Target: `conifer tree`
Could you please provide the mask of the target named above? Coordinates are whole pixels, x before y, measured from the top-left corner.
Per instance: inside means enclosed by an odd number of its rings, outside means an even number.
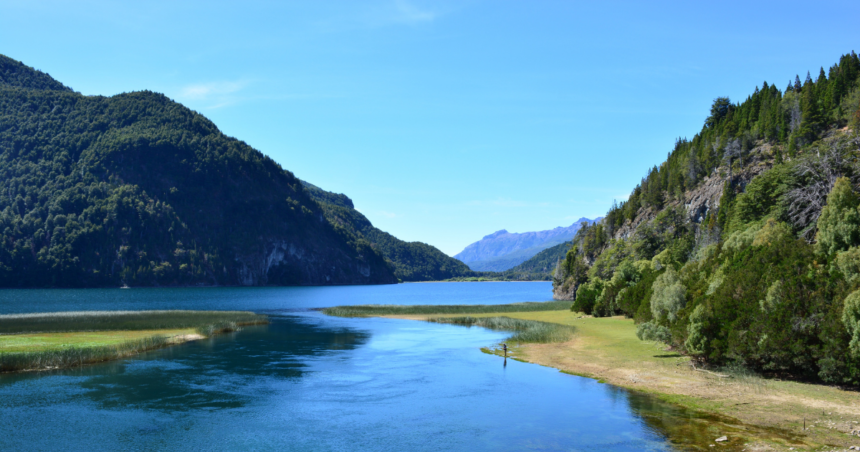
[[[840,177],[836,181],[827,199],[827,203],[823,209],[817,223],[818,229],[816,236],[816,247],[818,252],[825,255],[833,255],[837,252],[846,250],[850,247],[860,245],[860,213],[857,208],[860,201],[854,192],[850,180],[846,177]]]

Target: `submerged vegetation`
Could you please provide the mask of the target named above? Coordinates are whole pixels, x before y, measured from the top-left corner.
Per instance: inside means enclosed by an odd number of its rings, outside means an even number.
[[[431,315],[454,314],[471,314],[517,312],[548,311],[568,309],[570,302],[562,301],[551,301],[549,302],[530,302],[496,305],[370,305],[340,306],[322,309],[323,314],[335,316],[346,317],[380,316],[385,315]]]
[[[620,314],[636,320],[639,339],[665,342],[703,365],[746,369],[767,375],[847,385],[860,385],[860,217],[860,136],[860,58],[852,52],[814,80],[808,75],[803,84],[797,76],[784,92],[766,83],[742,103],[732,103],[726,98],[716,99],[702,131],[691,140],[679,139],[666,162],[650,170],[624,203],[614,205],[601,223],[580,229],[564,260],[557,266],[553,282],[556,297],[573,301],[571,309],[600,317]]]
[[[521,343],[543,343],[564,342],[571,339],[576,330],[574,326],[531,320],[520,319],[501,316],[491,317],[480,317],[464,316],[462,317],[430,317],[425,320],[429,322],[458,325],[470,327],[477,326],[493,330],[514,332],[514,335],[505,340]]]
[[[268,317],[244,311],[92,311],[88,312],[65,312],[26,314],[0,315],[0,372],[62,368],[123,358],[145,351],[163,347],[178,342],[177,336],[187,337],[196,333],[199,337],[238,330],[242,326],[268,323]],[[128,336],[135,338],[126,340],[121,339]],[[58,338],[59,333],[69,333]]]

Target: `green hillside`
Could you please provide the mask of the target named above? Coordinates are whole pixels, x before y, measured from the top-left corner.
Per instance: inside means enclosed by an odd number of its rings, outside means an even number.
[[[345,195],[331,193],[305,182],[305,186],[309,194],[318,202],[330,223],[352,237],[365,240],[380,253],[394,270],[394,274],[403,281],[435,281],[461,277],[470,277],[476,275],[465,264],[445,254],[433,246],[420,242],[406,242],[374,227],[366,217],[355,209],[352,200]]]
[[[299,180],[268,157],[239,140],[223,135],[211,121],[160,94],[144,91],[107,97],[79,95],[43,73],[0,55],[0,287],[79,287],[133,285],[177,285],[356,284],[397,282],[390,267],[368,242],[332,226]]]
[[[544,275],[544,279],[549,280],[558,263],[566,257],[568,251],[574,242],[568,241],[543,250],[528,260],[517,266],[505,272],[508,273],[516,273],[537,274]]]
[[[860,60],[852,51],[827,71],[822,68],[815,79],[794,77],[784,91],[765,83],[740,103],[717,97],[701,131],[690,140],[678,139],[666,162],[650,169],[626,202],[612,206],[602,222],[579,231],[553,283],[556,298],[574,300],[572,309],[599,316],[623,314],[636,320],[640,339],[662,341],[690,355],[700,365],[741,367],[767,375],[851,385],[860,385],[860,181]]]

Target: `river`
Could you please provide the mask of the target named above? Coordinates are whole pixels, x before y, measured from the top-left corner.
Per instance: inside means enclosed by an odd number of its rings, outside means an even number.
[[[349,304],[484,304],[549,300],[550,283],[443,283],[337,287],[38,290],[0,290],[0,313],[125,309],[224,309],[251,310],[272,315],[272,324],[139,355],[131,359],[61,371],[0,375],[0,450],[259,450],[318,451],[497,450],[660,451],[674,449],[652,419],[654,399],[545,367],[485,355],[479,348],[502,341],[506,334],[482,329],[391,319],[347,319],[324,316],[313,308]]]

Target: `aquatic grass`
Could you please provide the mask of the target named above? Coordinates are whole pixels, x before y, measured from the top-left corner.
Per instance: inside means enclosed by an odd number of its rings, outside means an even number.
[[[576,331],[574,326],[531,320],[526,320],[501,316],[495,317],[480,317],[464,316],[462,317],[431,317],[425,320],[429,322],[459,325],[468,327],[477,326],[493,330],[514,332],[514,334],[505,340],[520,343],[545,343],[564,342],[570,339]]]
[[[547,302],[525,302],[509,304],[491,305],[370,305],[340,306],[322,309],[322,312],[327,315],[343,317],[361,317],[387,315],[432,315],[455,314],[473,314],[521,312],[570,310],[571,301],[549,301]]]
[[[239,323],[232,321],[217,322],[219,323],[205,325],[197,328],[197,330],[201,335],[208,336],[215,334],[239,331],[240,330]]]
[[[155,335],[140,339],[107,346],[87,347],[71,347],[58,350],[0,353],[0,372],[59,369],[124,358],[138,353],[163,347],[174,343],[169,336]]]
[[[105,346],[111,346],[148,337],[159,335],[170,337],[178,336],[199,335],[199,330],[187,328],[186,329],[156,330],[135,330],[78,332],[42,333],[29,333],[9,335],[0,335],[0,353],[23,352],[36,352],[56,350],[72,347],[83,348]]]
[[[179,310],[154,310],[150,311],[83,311],[0,315],[0,335],[5,334],[122,330],[182,329],[186,328],[197,329],[213,327],[213,331],[220,331],[232,325],[232,330],[241,325],[268,324],[268,317],[247,311],[201,311]]]

